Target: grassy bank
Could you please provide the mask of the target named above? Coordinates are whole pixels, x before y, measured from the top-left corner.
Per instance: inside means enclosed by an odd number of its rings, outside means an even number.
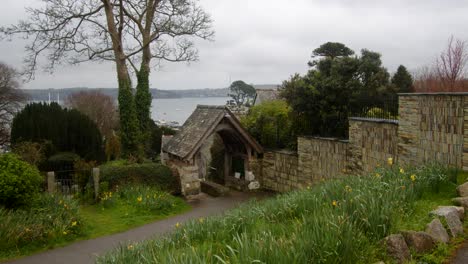
[[[132,186],[113,192],[104,192],[99,203],[92,205],[81,205],[74,199],[57,195],[53,196],[44,193],[33,205],[31,209],[11,210],[0,209],[0,261],[17,258],[53,248],[64,246],[80,240],[89,239],[120,232],[181,213],[190,209],[189,205],[180,198],[172,196],[156,188]]]
[[[378,169],[374,174],[360,177],[355,176],[323,183],[305,190],[288,193],[266,201],[250,203],[230,212],[223,216],[197,220],[182,226],[177,225],[174,233],[162,239],[152,240],[136,245],[128,245],[117,250],[98,260],[99,263],[283,263],[370,263],[387,259],[379,245],[381,239],[395,230],[408,227],[402,219],[408,219],[413,215],[430,208],[432,204],[422,202],[419,206],[417,201],[424,201],[425,197],[438,196],[437,202],[448,202],[456,185],[456,175],[437,166],[428,166],[421,168],[404,170],[394,165],[390,169]],[[423,222],[413,224],[421,227]]]

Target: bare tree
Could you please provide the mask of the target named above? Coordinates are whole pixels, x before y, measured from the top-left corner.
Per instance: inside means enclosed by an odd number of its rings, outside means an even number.
[[[413,84],[415,93],[416,92],[433,92],[442,91],[442,85],[439,78],[436,68],[431,66],[425,66],[418,68],[413,74],[414,84]]]
[[[13,118],[16,113],[21,107],[23,102],[25,101],[26,97],[19,89],[19,84],[16,78],[16,73],[14,69],[5,64],[0,62],[0,149],[4,148],[9,144],[10,138],[10,128],[11,122]]]
[[[121,129],[121,138],[124,149],[136,149],[139,141],[139,125],[136,119],[141,115],[148,119],[151,100],[149,89],[149,76],[152,61],[195,61],[198,57],[193,38],[210,39],[213,35],[210,16],[200,7],[197,0],[82,0],[78,1],[62,0],[40,0],[44,5],[40,8],[26,8],[29,17],[15,25],[0,28],[0,33],[9,38],[16,35],[23,35],[31,41],[26,47],[26,53],[24,74],[28,79],[33,78],[38,66],[38,56],[45,54],[48,62],[44,69],[52,72],[57,64],[64,62],[76,64],[86,61],[113,61],[116,67],[119,90],[119,106]],[[133,94],[128,64],[136,74],[138,82],[136,94],[143,99],[137,100],[143,110],[137,111]],[[144,120],[139,123],[148,122]]]
[[[106,138],[113,133],[114,130],[117,130],[118,124],[118,112],[117,107],[114,102],[113,98],[102,93],[98,91],[82,91],[77,93],[72,94],[66,99],[65,103],[67,106],[77,110],[83,113],[89,117],[95,122],[101,133]]]
[[[468,61],[468,52],[466,42],[458,39],[454,39],[452,35],[448,41],[446,50],[442,52],[436,61],[436,71],[440,81],[445,91],[458,91],[463,88],[464,82],[465,77],[466,79],[466,68]]]

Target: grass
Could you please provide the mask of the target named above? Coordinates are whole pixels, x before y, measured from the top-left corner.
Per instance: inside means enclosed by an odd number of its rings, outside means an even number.
[[[22,218],[18,218],[19,212],[11,212],[8,214],[16,217],[6,224],[4,219],[9,219],[7,215],[0,214],[0,219],[3,223],[0,229],[2,247],[0,249],[0,261],[5,261],[37,253],[45,250],[64,246],[82,240],[89,239],[121,232],[136,227],[182,213],[190,209],[189,205],[181,199],[149,187],[129,187],[112,194],[108,192],[104,192],[100,203],[92,205],[80,205],[71,199],[55,195],[52,202],[47,205],[42,204],[38,211],[47,211],[44,215],[38,215],[33,211]],[[37,226],[36,222],[41,222],[50,215],[49,211],[57,211],[53,226],[44,224],[41,231],[46,237],[37,242],[35,238],[28,238],[20,243],[13,241],[7,241],[3,238],[9,237],[13,238],[25,233],[24,229],[35,230]],[[76,219],[77,223],[73,226],[76,232],[70,232],[70,224],[61,224],[66,219],[62,217],[64,212],[68,212],[66,222],[73,223]],[[72,209],[66,210],[62,209],[65,203],[69,206],[73,205]],[[55,230],[52,237],[47,237],[51,229]],[[33,223],[29,224],[28,219],[35,219]],[[46,208],[59,208],[50,210]],[[10,233],[4,235],[10,229]],[[73,214],[69,215],[72,210]]]
[[[406,227],[400,219],[409,219],[432,206],[428,201],[431,196],[446,202],[450,194],[444,190],[455,187],[453,176],[446,170],[438,166],[430,165],[405,171],[394,165],[390,168],[378,170],[371,175],[347,177],[343,179],[328,181],[310,188],[281,195],[272,199],[246,204],[221,216],[197,220],[176,228],[173,233],[161,239],[150,240],[140,244],[124,246],[99,259],[97,263],[373,263],[379,260],[387,260],[380,245],[380,240],[398,228]],[[413,223],[417,227],[422,227],[422,223]]]
[[[115,206],[109,208],[105,208],[100,205],[84,206],[80,207],[80,213],[83,219],[86,224],[85,229],[86,237],[82,239],[89,239],[112,234],[124,231],[175,215],[188,211],[191,207],[180,199],[177,200],[181,202],[176,205],[171,212],[160,214],[149,213],[144,211],[142,212],[130,205],[124,202],[120,202]]]

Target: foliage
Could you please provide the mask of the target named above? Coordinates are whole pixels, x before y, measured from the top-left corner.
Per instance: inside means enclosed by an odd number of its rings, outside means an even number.
[[[11,139],[13,145],[26,141],[35,142],[39,142],[50,141],[58,152],[73,152],[86,159],[91,160],[103,160],[102,137],[95,123],[85,115],[75,110],[64,109],[56,103],[47,104],[43,103],[30,103],[22,111],[17,114],[13,120]]]
[[[141,135],[140,133],[136,110],[135,105],[135,101],[133,95],[132,96],[131,84],[129,80],[119,82],[119,93],[118,97],[119,105],[120,127],[119,136],[122,148],[122,151],[125,156],[135,155],[133,156],[142,156],[142,147],[139,140]]]
[[[320,56],[329,58],[333,59],[339,57],[346,57],[350,56],[354,54],[354,51],[345,46],[344,44],[336,42],[328,42],[323,44],[318,48],[317,48],[313,51],[313,55],[316,56]],[[313,66],[314,62],[311,62],[310,66]]]
[[[19,254],[24,250],[34,246],[41,247],[50,244],[54,241],[68,240],[81,234],[83,224],[78,212],[78,204],[72,199],[55,195],[41,194],[32,202],[30,207],[22,209],[10,210],[0,207],[0,256]]]
[[[56,154],[55,154],[48,158],[47,161],[43,163],[40,167],[41,171],[65,171],[72,170],[75,162],[78,160],[80,160],[80,156],[74,153],[70,152],[61,152]]]
[[[114,162],[110,162],[100,166],[101,174],[100,179],[103,181],[108,182],[111,189],[117,186],[122,186],[130,184],[143,184],[147,186],[152,186],[160,188],[161,190],[178,191],[179,187],[178,183],[175,177],[173,177],[171,170],[167,167],[161,164],[157,163],[148,162],[140,164],[138,163],[133,163],[129,164],[124,161],[116,161]]]
[[[97,126],[102,136],[107,137],[113,133],[118,127],[118,113],[117,108],[112,97],[104,94],[98,91],[81,91],[76,93],[71,94],[66,100],[65,104],[69,107],[77,110],[89,117]]]
[[[115,133],[111,133],[110,135],[106,137],[105,144],[105,152],[107,160],[108,161],[112,160],[119,159],[121,155],[121,146],[120,139]]]
[[[18,157],[12,154],[4,154],[0,156],[0,206],[4,206],[8,208],[14,208],[28,204],[34,196],[38,194],[43,180],[36,168],[25,162],[20,160]]]
[[[395,87],[397,91],[397,92],[404,93],[408,93],[412,92],[413,88],[413,79],[411,75],[407,70],[405,66],[401,65],[400,65],[391,80],[391,82]]]
[[[438,173],[444,171],[435,166],[430,166],[402,171],[395,165],[391,168],[380,169],[368,176],[355,176],[329,181],[307,189],[280,195],[274,198],[244,205],[221,216],[195,220],[183,225],[177,225],[174,233],[161,239],[157,238],[135,245],[123,247],[102,258],[98,259],[98,263],[251,263],[372,263],[385,257],[378,245],[382,238],[389,234],[401,214],[411,212],[413,203],[427,193],[433,193],[432,184],[445,185],[450,184],[447,177]]]
[[[82,159],[78,159],[73,162],[74,175],[75,173],[74,178],[75,182],[79,187],[81,193],[84,193],[86,187],[89,183],[92,176],[92,171],[96,166],[97,165],[95,161],[89,161],[89,162]]]
[[[229,96],[232,97],[235,102],[237,106],[249,106],[254,98],[256,92],[255,88],[251,85],[246,84],[244,81],[238,80],[239,81],[235,81],[230,85],[229,90]]]
[[[389,84],[389,75],[386,69],[382,66],[381,57],[378,53],[363,49],[360,57],[345,56],[350,52],[346,52],[337,57],[323,57],[310,63],[312,68],[304,77],[297,74],[283,83],[281,93],[293,110],[293,128],[296,134],[301,134],[338,137],[346,137],[348,128],[348,115],[355,113],[361,113],[363,108],[378,107],[384,104],[387,99],[395,97],[395,93]]]
[[[272,148],[283,148],[288,147],[294,144],[295,138],[292,134],[292,130],[291,109],[285,101],[279,100],[275,100],[262,103],[251,108],[247,116],[243,117],[241,121],[242,123],[250,133],[253,136],[265,147]]]
[[[5,148],[9,144],[10,138],[10,128],[13,117],[17,111],[19,111],[22,106],[22,103],[25,101],[26,97],[19,88],[19,84],[16,78],[16,73],[14,69],[4,63],[0,62],[0,149]]]
[[[137,118],[138,118],[139,128],[141,132],[141,141],[145,150],[151,147],[151,143],[150,139],[152,135],[152,128],[153,122],[151,118],[151,114],[152,94],[150,93],[149,80],[149,74],[150,74],[148,69],[143,68],[137,73],[137,77],[138,83],[136,89],[135,99]]]
[[[37,166],[45,160],[45,152],[46,144],[42,143],[25,141],[17,144],[13,146],[13,152],[17,155],[24,161],[25,161],[34,166]]]
[[[148,144],[146,146],[145,152],[147,157],[153,160],[155,160],[158,155],[160,155],[161,151],[162,137],[164,135],[175,135],[176,131],[173,129],[169,127],[162,126],[158,126],[154,121],[150,121],[149,130],[150,134],[149,135]]]

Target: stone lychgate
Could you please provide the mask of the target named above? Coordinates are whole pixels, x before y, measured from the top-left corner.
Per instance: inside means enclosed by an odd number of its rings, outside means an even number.
[[[226,184],[228,183],[240,186],[258,186],[252,167],[258,155],[264,153],[261,145],[244,129],[239,121],[229,109],[224,106],[210,106],[198,105],[196,109],[184,124],[181,129],[175,136],[163,138],[162,155],[161,154],[163,163],[170,167],[180,179],[181,189],[183,195],[194,195],[199,193],[201,189],[201,182],[205,180],[204,172],[207,165],[201,150],[204,145],[213,135],[217,135],[221,138],[224,145],[224,175]],[[243,162],[243,172],[233,170],[233,160]]]

